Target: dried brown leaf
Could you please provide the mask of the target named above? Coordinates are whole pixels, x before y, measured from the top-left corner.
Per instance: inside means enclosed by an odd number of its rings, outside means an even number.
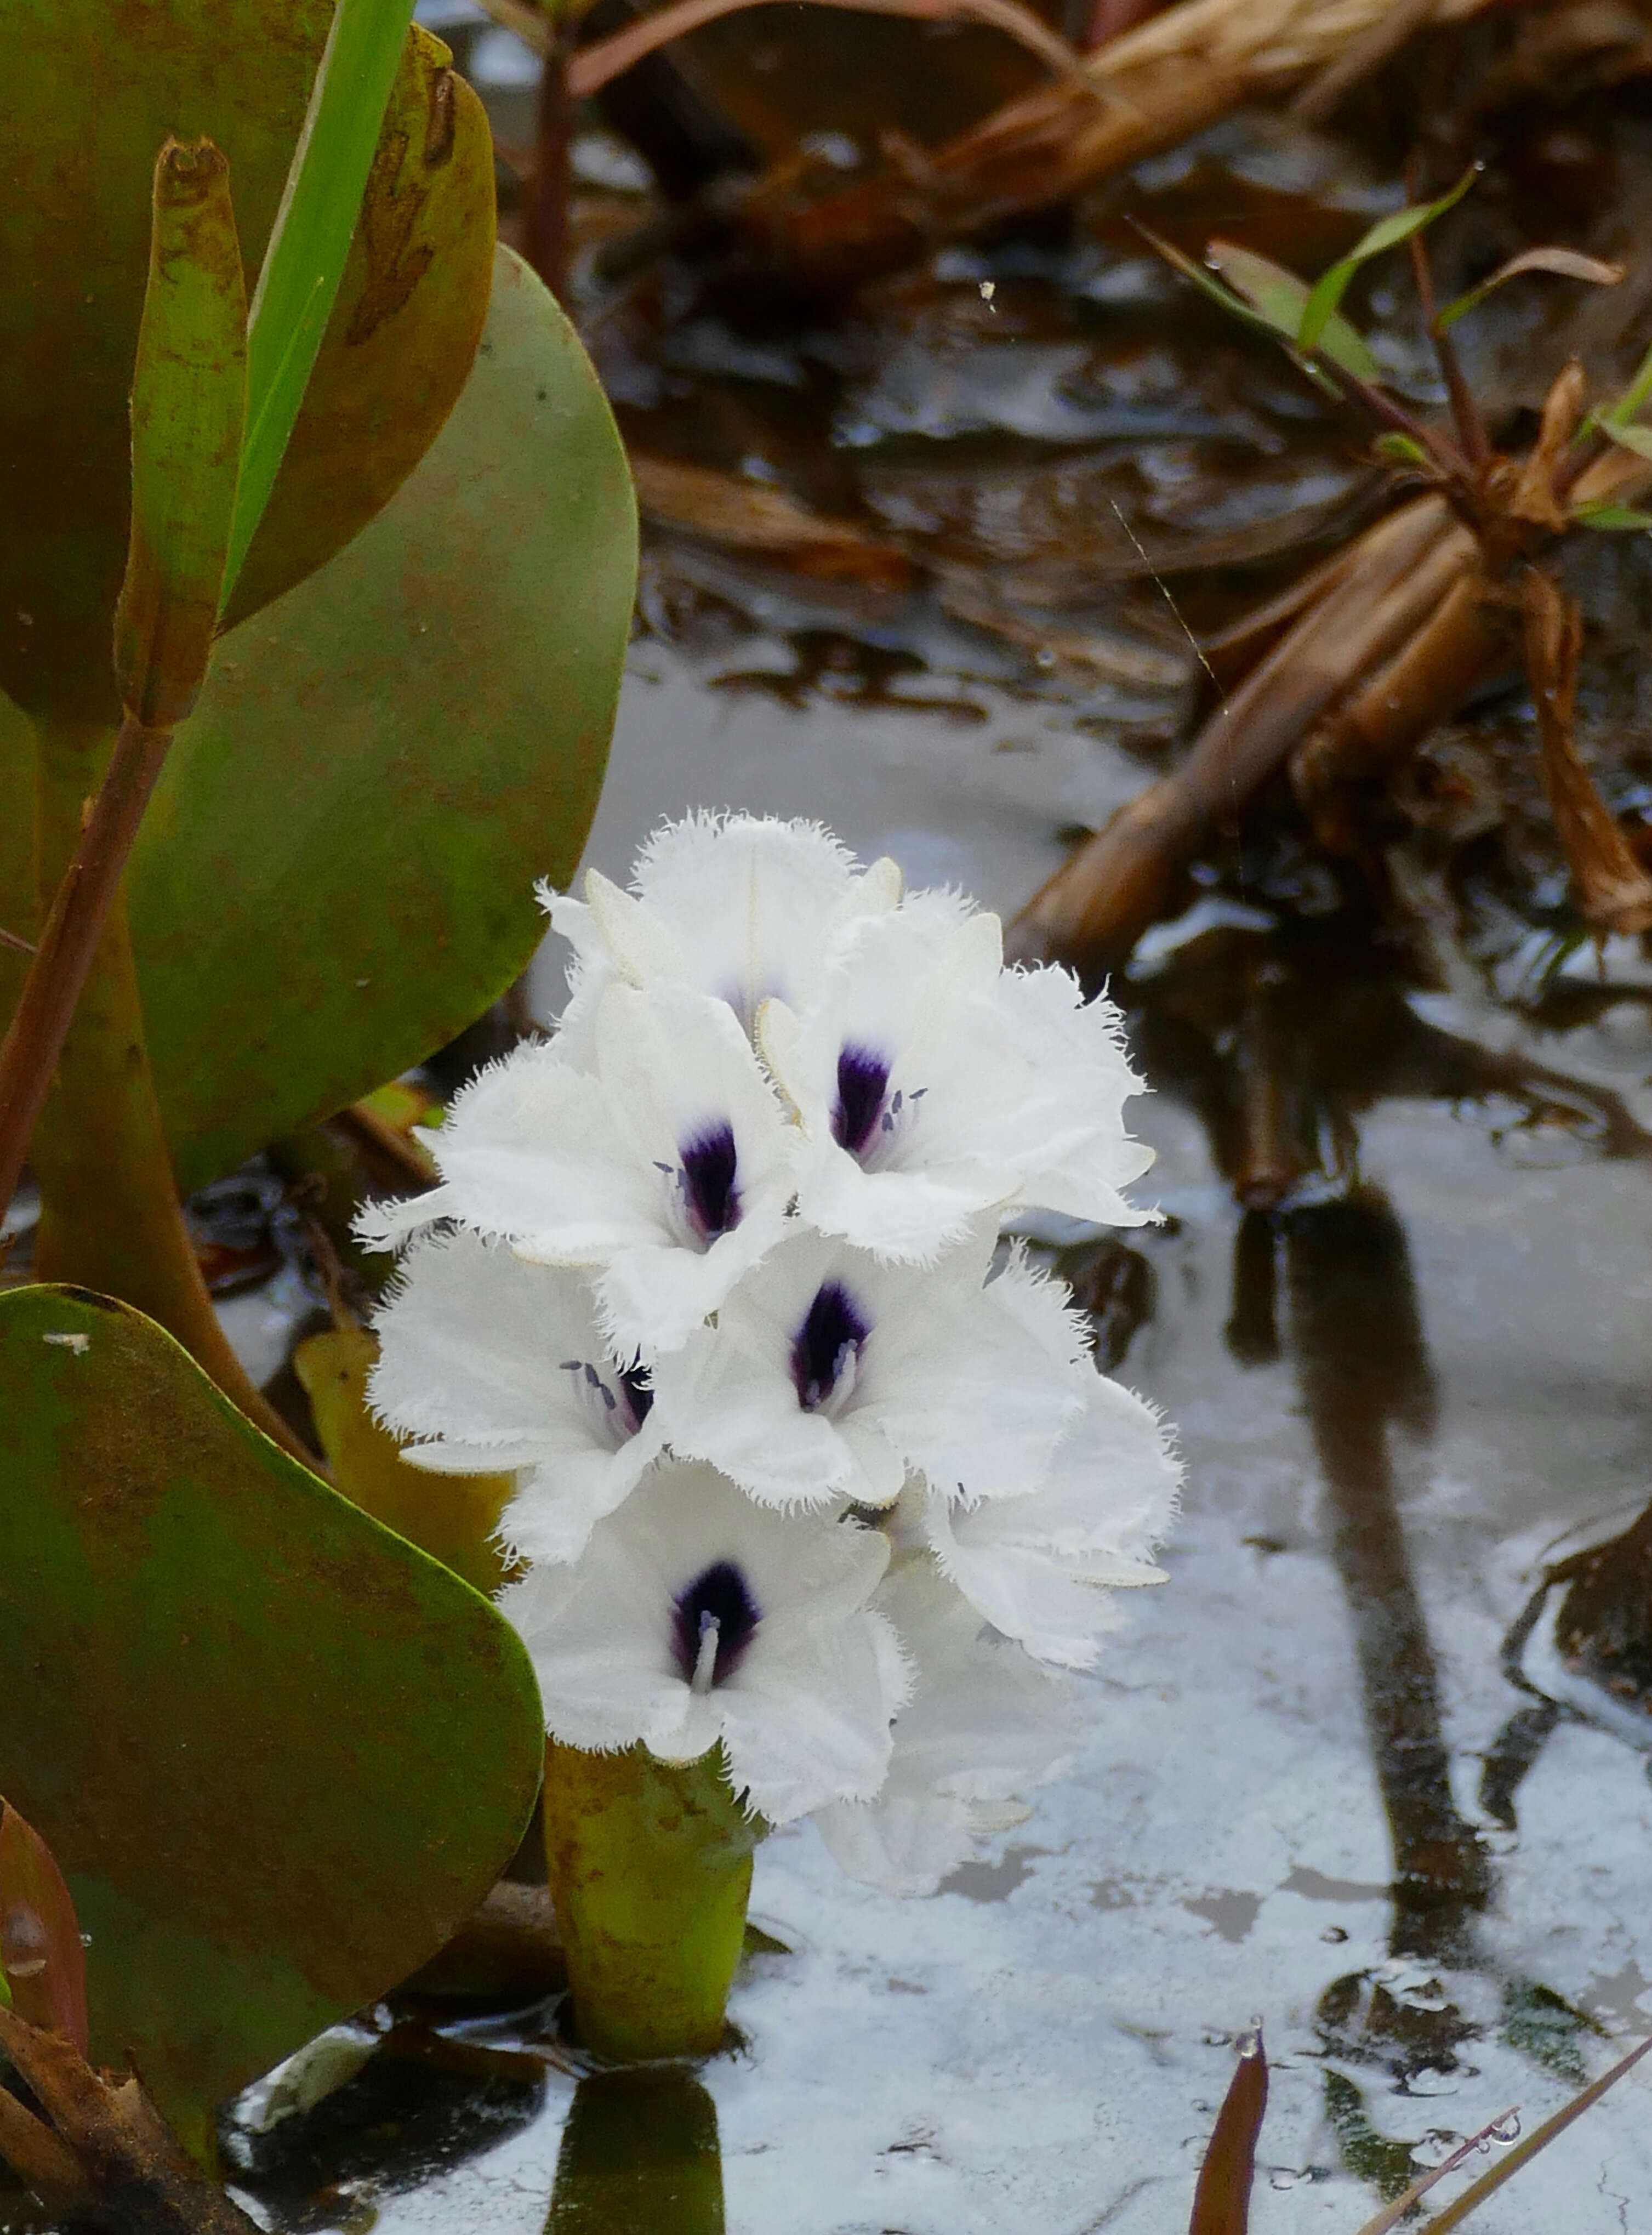
[[[1268,2066],[1260,2026],[1239,2042],[1239,2060],[1214,2129],[1196,2187],[1188,2235],[1247,2235],[1256,2143],[1266,2107],[1268,2088]]]
[[[1570,868],[1577,905],[1585,921],[1598,933],[1638,934],[1652,927],[1652,880],[1638,862],[1577,750],[1575,717],[1577,681],[1583,640],[1582,612],[1540,568],[1528,568],[1522,588],[1526,656],[1539,728],[1544,780],[1552,818]]]

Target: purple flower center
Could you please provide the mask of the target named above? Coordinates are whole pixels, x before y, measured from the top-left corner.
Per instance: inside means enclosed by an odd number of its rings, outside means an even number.
[[[724,1559],[711,1564],[678,1595],[673,1606],[672,1654],[680,1674],[690,1682],[709,1665],[709,1681],[696,1688],[709,1688],[725,1681],[737,1668],[761,1622],[761,1613],[740,1567]]]
[[[821,1286],[792,1344],[792,1371],[800,1404],[804,1410],[813,1412],[828,1403],[845,1378],[852,1376],[871,1326],[842,1285],[832,1280]]]
[[[738,1224],[742,1209],[737,1182],[738,1155],[731,1124],[712,1126],[681,1145],[678,1180],[685,1210],[696,1236],[708,1243]]]
[[[850,1045],[842,1048],[837,1063],[837,1099],[833,1111],[832,1129],[835,1138],[850,1154],[858,1157],[874,1137],[883,1107],[890,1068],[886,1061],[869,1049]]]
[[[639,1362],[621,1369],[605,1360],[613,1383],[591,1361],[574,1359],[560,1360],[561,1370],[570,1373],[611,1437],[620,1443],[636,1432],[652,1408],[654,1393]]]

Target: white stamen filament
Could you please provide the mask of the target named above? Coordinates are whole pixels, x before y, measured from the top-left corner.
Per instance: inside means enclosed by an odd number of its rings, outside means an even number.
[[[720,1636],[720,1622],[718,1617],[709,1611],[703,1611],[700,1617],[699,1637],[696,1663],[691,1680],[691,1691],[699,1696],[708,1694],[713,1687],[715,1667]]]

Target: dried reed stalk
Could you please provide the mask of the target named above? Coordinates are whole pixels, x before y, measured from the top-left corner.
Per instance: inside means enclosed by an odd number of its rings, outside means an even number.
[[[1334,84],[1338,95],[1387,53],[1396,16],[1403,29],[1424,30],[1470,19],[1491,0],[1429,0],[1426,8],[1384,0],[1182,0],[1182,3],[1109,42],[1083,63],[1089,93],[1065,81],[1030,92],[916,161],[897,162],[820,200],[799,206],[795,163],[783,164],[756,187],[742,206],[742,220],[765,244],[821,285],[846,285],[899,266],[934,241],[1065,201],[1104,177],[1173,145],[1243,105]]]
[[[1507,541],[1508,517],[1494,523],[1491,552],[1439,495],[1428,495],[1383,517],[1317,578],[1325,587],[1197,735],[1184,761],[1128,805],[1046,882],[1007,932],[1006,943],[1024,960],[1059,958],[1091,968],[1128,954],[1138,936],[1179,901],[1186,865],[1222,824],[1232,825],[1255,791],[1285,762],[1320,834],[1334,845],[1352,840],[1341,791],[1388,774],[1507,660],[1516,642],[1520,611],[1506,577],[1523,549]],[[1572,506],[1630,501],[1652,482],[1652,464],[1622,450],[1602,456],[1578,475],[1570,495]],[[1595,906],[1634,908],[1629,886],[1597,881]]]

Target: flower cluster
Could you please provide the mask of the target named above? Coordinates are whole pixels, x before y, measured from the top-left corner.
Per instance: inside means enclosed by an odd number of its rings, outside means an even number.
[[[629,893],[591,872],[582,901],[546,895],[553,923],[574,945],[569,1004],[554,1040],[520,1049],[476,1078],[432,1139],[442,1184],[371,1215],[370,1238],[408,1246],[380,1321],[374,1405],[427,1469],[517,1473],[501,1534],[526,1569],[501,1600],[535,1659],[549,1730],[567,1744],[694,1760],[721,1743],[737,1789],[770,1823],[812,1813],[845,1868],[895,1890],[928,1890],[1077,1750],[1075,1704],[1058,1673],[1092,1663],[1118,1586],[1158,1580],[1150,1556],[1173,1509],[1178,1472],[1155,1413],[1096,1369],[1066,1291],[998,1243],[1004,1217],[1031,1205],[1112,1224],[1140,1222],[1122,1192],[1150,1161],[1122,1122],[1133,1078],[1113,1010],[1059,970],[1006,971],[998,921],[949,892],[905,893],[893,862],[862,868],[817,826],[703,815],[660,829],[644,850]]]

